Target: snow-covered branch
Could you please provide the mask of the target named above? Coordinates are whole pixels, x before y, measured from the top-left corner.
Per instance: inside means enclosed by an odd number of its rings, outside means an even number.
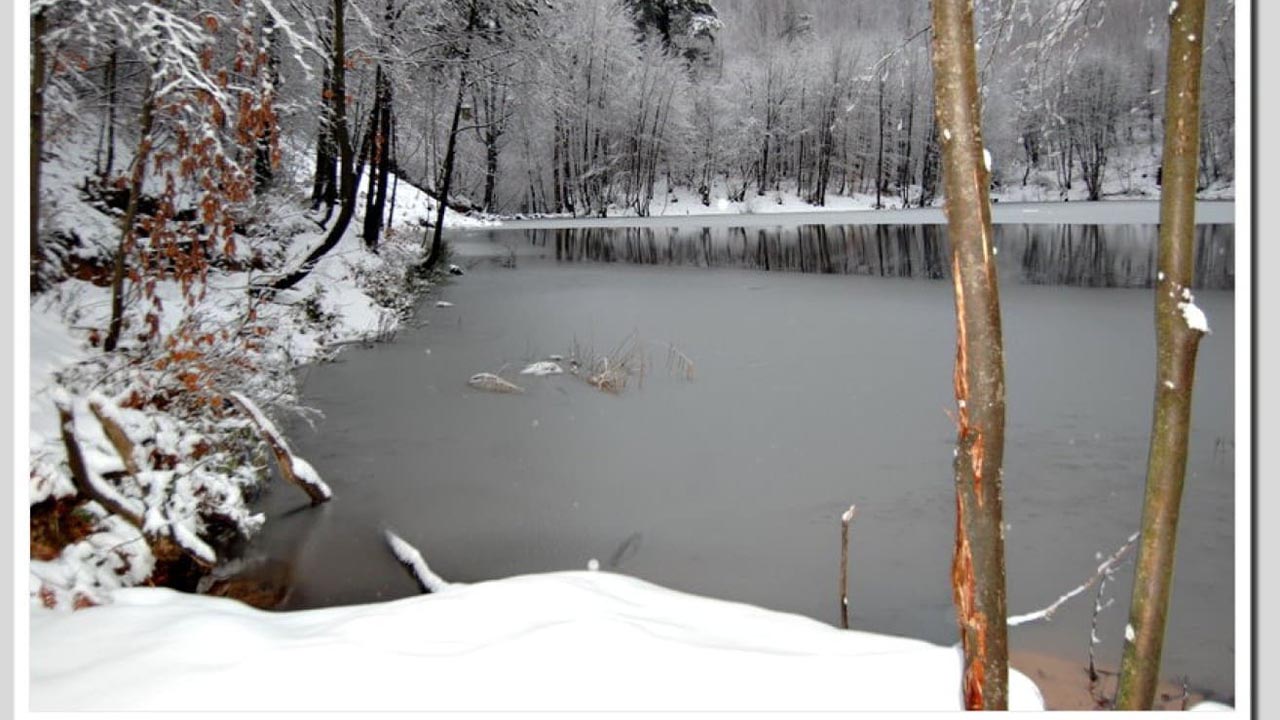
[[[432,571],[419,551],[388,528],[385,532],[386,539],[392,551],[400,562],[406,566],[424,591],[431,593],[441,592],[449,588],[450,584]]]
[[[289,447],[283,436],[274,425],[252,400],[238,392],[233,392],[229,395],[257,427],[262,437],[271,449],[281,474],[286,480],[301,487],[315,506],[332,498],[332,492],[312,466],[304,459],[295,455]]]
[[[1013,627],[1032,622],[1050,620],[1056,611],[1069,600],[1079,595],[1101,580],[1110,577],[1122,559],[1132,550],[1139,535],[1135,531],[1122,546],[1103,561],[1097,568],[1094,575],[1080,585],[1064,594],[1048,606],[1030,613],[1009,617],[1007,622],[1009,626]]]

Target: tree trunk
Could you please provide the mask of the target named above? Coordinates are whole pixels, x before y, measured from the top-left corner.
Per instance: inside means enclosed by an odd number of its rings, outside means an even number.
[[[561,163],[560,158],[560,130],[561,126],[560,115],[556,112],[553,136],[552,160],[553,192],[553,205],[555,213],[561,213],[564,209],[564,202],[560,172]]]
[[[496,183],[498,171],[498,137],[496,133],[490,132],[486,134],[486,170],[483,200],[483,206],[486,212],[493,213],[497,212],[496,201]]]
[[[1004,362],[997,276],[994,261],[988,188],[989,174],[984,164],[971,0],[933,0],[932,42],[936,121],[942,132],[943,177],[951,252],[957,325],[957,351],[954,375],[958,431],[954,468],[956,492],[956,537],[952,571],[952,584],[964,657],[962,695],[967,709],[1006,710],[1008,697],[1007,625],[1002,520],[1002,467],[1005,417]]]
[[[98,176],[105,181],[109,179],[114,170],[115,116],[117,97],[117,81],[118,49],[113,43],[104,70],[103,81],[107,104],[107,112],[103,123],[98,150],[95,160],[95,170]],[[105,163],[101,158],[105,152]]]
[[[368,151],[370,155],[369,180],[366,195],[366,204],[363,231],[364,245],[370,250],[376,252],[382,227],[382,217],[385,206],[386,195],[388,134],[388,106],[390,99],[389,86],[380,63],[375,69],[375,99],[370,118]]]
[[[398,144],[396,139],[397,133],[397,124],[395,116],[388,114],[388,132],[390,139],[388,153],[389,153],[388,172],[394,167],[396,173],[391,178],[391,186],[387,203],[387,211],[384,218],[384,228],[391,227],[393,223],[399,177],[400,173],[397,160]]]
[[[1157,685],[1172,577],[1179,510],[1185,475],[1195,363],[1199,341],[1205,331],[1193,326],[1185,311],[1194,307],[1186,294],[1192,283],[1197,156],[1201,54],[1205,8],[1204,0],[1181,0],[1169,15],[1170,31],[1166,99],[1158,279],[1155,295],[1155,319],[1157,338],[1155,402],[1139,551],[1117,696],[1118,710],[1151,709]]]
[[[467,80],[465,69],[459,74],[459,86],[454,108],[445,156],[440,194],[437,200],[437,216],[429,253],[421,268],[422,272],[429,272],[439,262],[443,249],[442,233],[445,213],[450,192],[460,117]]]
[[[111,288],[111,313],[108,331],[103,347],[107,353],[116,350],[123,327],[124,283],[126,272],[126,259],[134,240],[137,215],[146,175],[146,166],[149,160],[152,143],[151,134],[156,102],[151,75],[148,71],[140,122],[140,139],[132,166],[129,198],[122,224],[120,238],[114,260]]]
[[[905,136],[899,174],[900,194],[904,208],[910,207],[910,187],[912,179],[912,168],[911,164],[912,152],[912,139],[914,130],[915,92],[915,64],[911,63],[908,83],[907,98],[907,118],[905,130]]]
[[[391,165],[394,159],[392,152],[394,148],[394,140],[392,128],[393,110],[393,96],[389,78],[385,80],[385,92],[380,119],[379,134],[381,141],[378,147],[379,156],[378,171],[378,190],[375,202],[375,215],[379,221],[379,228],[384,227],[386,223],[385,214]]]
[[[327,204],[331,209],[337,200],[337,158],[335,151],[333,108],[333,84],[331,68],[327,63],[323,73],[322,86],[322,95],[323,103],[317,136],[315,173],[312,194],[312,210],[318,209],[321,204]]]
[[[30,283],[32,291],[40,288],[40,276],[43,263],[43,256],[39,238],[39,226],[41,202],[40,182],[44,135],[43,128],[46,52],[44,43],[47,21],[45,11],[41,10],[33,15],[31,20],[32,46],[32,74],[30,94],[30,151],[29,166],[30,194],[29,200],[30,216]]]
[[[258,138],[255,146],[254,185],[255,194],[262,195],[268,190],[274,181],[275,157],[277,142],[278,123],[272,120]],[[267,78],[271,88],[267,95],[267,101],[272,103],[280,85],[279,62],[279,52],[274,19],[269,14],[265,20],[263,30],[265,45]]]
[[[884,101],[885,80],[883,73],[878,83],[878,143],[876,176],[875,180],[876,198],[875,209],[883,209],[882,192],[884,184],[884,147],[886,115]]]
[[[309,254],[298,269],[271,284],[271,289],[276,291],[292,288],[313,270],[316,262],[336,246],[348,227],[354,213],[356,194],[356,178],[354,172],[354,157],[346,120],[345,49],[345,30],[344,26],[345,0],[333,0],[333,41],[331,62],[332,70],[333,135],[338,147],[340,159],[339,180],[340,184],[341,208],[323,243]]]

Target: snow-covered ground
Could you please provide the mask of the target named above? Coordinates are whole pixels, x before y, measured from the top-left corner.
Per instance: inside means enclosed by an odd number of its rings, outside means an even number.
[[[442,592],[385,603],[286,613],[261,612],[231,600],[146,588],[119,591],[110,605],[68,613],[37,609],[31,615],[30,696],[32,710],[225,710],[394,711],[533,710],[924,711],[960,710],[960,650],[911,639],[842,630],[799,616],[676,592],[622,575],[581,571],[521,576],[471,585],[451,585]],[[1029,678],[1013,670],[1010,679],[1010,709],[1043,710],[1041,695]]]

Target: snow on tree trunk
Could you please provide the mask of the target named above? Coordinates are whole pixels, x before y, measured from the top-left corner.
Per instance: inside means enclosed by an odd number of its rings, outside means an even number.
[[[1180,0],[1171,6],[1166,102],[1158,273],[1155,296],[1155,318],[1157,342],[1155,399],[1141,533],[1129,619],[1133,632],[1126,637],[1117,694],[1118,710],[1151,709],[1156,691],[1169,600],[1178,520],[1186,467],[1193,383],[1198,344],[1207,327],[1188,295],[1193,273],[1194,217],[1198,162],[1200,74],[1205,10],[1204,0]]]
[[[956,490],[956,538],[952,572],[953,592],[964,655],[963,698],[967,709],[1007,709],[1008,673],[1005,575],[1002,522],[1002,468],[1005,415],[1003,351],[997,277],[994,261],[988,189],[989,172],[984,165],[971,0],[934,0],[932,53],[936,118],[944,139],[942,147],[945,198],[951,247],[957,327],[957,351],[954,375],[958,430],[954,467]]]

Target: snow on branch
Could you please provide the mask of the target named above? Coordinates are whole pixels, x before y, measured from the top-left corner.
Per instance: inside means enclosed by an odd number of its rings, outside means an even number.
[[[179,550],[201,565],[208,567],[217,562],[216,552],[187,523],[173,520],[166,501],[150,505],[138,498],[126,496],[103,477],[104,473],[120,467],[99,452],[86,452],[80,437],[92,437],[90,429],[82,427],[76,420],[85,413],[76,411],[77,406],[65,392],[61,392],[54,398],[60,422],[62,438],[73,483],[79,493],[135,528],[155,553],[155,542],[166,536],[171,538]],[[117,407],[103,396],[95,395],[87,404],[90,412],[97,420],[107,440],[118,455],[127,476],[155,486],[158,473],[140,471],[133,454],[135,443],[126,431]]]
[[[1110,577],[1120,562],[1132,549],[1140,533],[1134,532],[1122,546],[1099,565],[1094,574],[1085,582],[1061,596],[1049,606],[1033,612],[1008,618],[1007,622],[1010,627],[1014,627],[1031,622],[1044,620],[1048,621],[1058,609],[1070,599],[1082,593],[1101,580]]]
[[[250,399],[238,392],[233,392],[229,395],[257,427],[261,436],[271,449],[276,459],[281,475],[288,481],[301,487],[309,496],[312,505],[317,505],[331,499],[332,492],[309,463],[292,452],[284,438],[271,421]]]
[[[75,415],[69,399],[65,395],[55,398],[61,431],[73,482],[77,490],[85,497],[96,502],[109,512],[119,516],[141,531],[143,527],[143,511],[134,499],[126,497],[103,478],[96,463],[90,461],[83,450],[77,436]]]
[[[385,536],[392,551],[400,562],[404,564],[425,591],[431,593],[441,592],[449,588],[449,583],[431,571],[421,554],[417,549],[390,530],[385,530]]]
[[[294,60],[303,69],[305,76],[308,81],[313,78],[313,68],[302,58],[305,50],[314,52],[321,57],[325,57],[325,51],[316,45],[313,41],[296,30],[291,22],[276,8],[271,0],[258,0],[258,3],[270,17],[274,26],[272,31],[279,33],[287,40],[294,51]]]

